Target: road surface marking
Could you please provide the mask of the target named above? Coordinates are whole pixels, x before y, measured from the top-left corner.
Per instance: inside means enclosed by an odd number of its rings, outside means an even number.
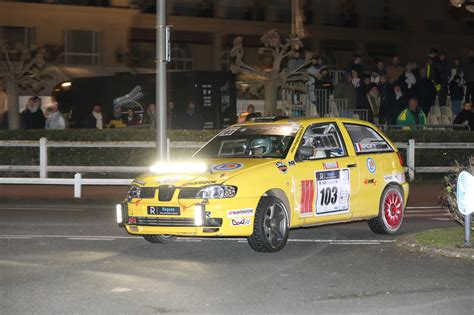
[[[10,210],[8,211],[15,210],[35,211],[84,211],[84,209],[80,208],[54,208],[34,207],[0,207],[0,211],[5,210]]]
[[[43,238],[52,238],[74,240],[99,241],[109,241],[125,239],[142,239],[142,237],[134,236],[103,236],[59,235],[0,235],[0,239],[20,239]],[[360,239],[356,240],[344,239],[288,239],[288,242],[297,243],[325,243],[341,245],[378,245],[384,243],[392,243],[396,240],[366,240]],[[190,242],[213,241],[235,241],[243,243],[246,243],[246,239],[241,238],[187,238],[178,237],[177,240],[181,242]]]

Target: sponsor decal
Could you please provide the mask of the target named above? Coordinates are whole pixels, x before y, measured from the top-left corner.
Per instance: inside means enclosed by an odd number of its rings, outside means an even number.
[[[399,183],[403,183],[406,182],[406,178],[405,173],[394,173],[396,174],[388,175],[384,176],[384,179],[385,183],[395,182]]]
[[[291,166],[296,166],[296,161],[292,160],[288,162],[288,164],[291,168]]]
[[[229,136],[236,132],[240,127],[232,127],[228,128],[222,131],[219,135],[220,136]]]
[[[242,218],[240,219],[232,219],[231,221],[231,225],[234,226],[247,226],[251,224],[251,220],[246,218]]]
[[[339,168],[338,162],[336,161],[332,162],[324,162],[323,164],[323,168],[326,169],[335,169]]]
[[[365,185],[369,185],[370,184],[375,186],[376,184],[376,180],[374,179],[365,179],[364,182]]]
[[[245,165],[241,163],[230,162],[228,163],[214,165],[212,166],[212,170],[217,171],[229,171],[238,169],[243,167]]]
[[[227,217],[230,218],[235,218],[252,216],[253,214],[253,209],[249,208],[247,209],[241,209],[231,210],[227,211]]]
[[[139,205],[141,201],[141,199],[137,199],[135,203],[135,206],[139,206]]]
[[[300,142],[303,135],[303,129],[300,129],[300,130],[297,135],[293,143],[292,147],[290,151],[290,153],[294,153],[294,152],[299,145]]]
[[[146,182],[141,180],[135,179],[132,181],[132,184],[137,184],[143,186],[147,183]]]
[[[358,153],[369,152],[388,151],[392,151],[391,147],[385,142],[383,141],[377,141],[379,142],[365,143],[356,143],[354,144],[356,152]]]
[[[291,132],[294,133],[295,133],[299,130],[301,126],[298,124],[293,124],[291,128]]]
[[[171,185],[176,183],[180,180],[177,178],[162,178],[164,179],[159,179],[158,182],[160,184]]]
[[[303,215],[308,214],[312,214],[313,210],[312,205],[313,205],[314,193],[314,181],[312,180],[305,180],[301,181],[301,197],[300,204],[301,214]]]
[[[210,218],[211,216],[211,212],[209,211],[207,211],[205,212],[206,218]]]
[[[286,174],[288,172],[288,168],[286,164],[283,162],[276,162],[276,164],[275,164],[280,171],[281,173]]]
[[[350,190],[350,173],[349,169],[341,169],[337,170],[323,171],[315,172],[316,182],[316,196],[315,201],[316,215],[322,215],[345,212],[349,212]]]
[[[374,173],[376,172],[376,165],[375,161],[371,158],[369,158],[371,157],[367,158],[367,163],[366,161],[368,171],[373,174]]]
[[[183,186],[199,185],[203,185],[214,184],[217,182],[215,181],[196,181],[194,182],[189,182],[182,185]]]

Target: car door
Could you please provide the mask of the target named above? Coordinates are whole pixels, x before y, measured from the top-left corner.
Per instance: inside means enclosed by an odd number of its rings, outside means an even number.
[[[359,166],[360,180],[360,186],[358,196],[363,202],[355,215],[359,217],[365,217],[378,215],[380,198],[385,185],[385,181],[384,174],[389,170],[393,168],[393,161],[390,157],[394,151],[393,149],[375,129],[370,126],[354,123],[344,123],[344,127],[352,141],[356,157],[356,162]]]
[[[358,167],[354,155],[349,155],[338,125],[334,122],[312,124],[307,128],[301,140],[294,161],[289,162],[291,174],[293,178],[294,195],[296,207],[295,211],[301,225],[311,225],[326,222],[346,221],[352,217],[353,209],[357,208],[356,199],[359,178]],[[308,152],[312,152],[311,156],[301,156],[302,146]]]

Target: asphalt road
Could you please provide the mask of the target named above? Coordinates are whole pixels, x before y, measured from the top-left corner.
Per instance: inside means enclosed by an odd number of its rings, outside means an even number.
[[[172,244],[162,245],[151,244],[140,238],[129,236],[114,224],[114,206],[106,201],[61,202],[22,200],[18,201],[0,201],[0,314],[122,314],[127,313],[150,314],[163,313],[268,314],[305,313],[332,314],[345,313],[424,314],[472,314],[474,309],[474,264],[467,261],[417,255],[397,247],[395,237],[372,234],[365,222],[292,230],[289,244],[279,253],[263,254],[252,251],[244,239],[179,239]],[[438,208],[410,208],[400,234],[437,227],[454,226]]]

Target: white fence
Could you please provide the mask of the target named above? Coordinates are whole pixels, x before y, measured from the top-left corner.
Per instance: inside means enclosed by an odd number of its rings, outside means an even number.
[[[42,138],[38,141],[30,141],[0,140],[0,148],[5,147],[35,147],[39,148],[39,165],[0,165],[0,172],[13,171],[18,171],[39,172],[39,178],[0,177],[0,184],[35,184],[58,185],[75,185],[75,195],[80,197],[81,185],[129,185],[132,179],[98,179],[82,178],[81,173],[140,173],[148,171],[148,167],[126,166],[54,166],[48,165],[48,148],[64,148],[68,147],[81,148],[156,148],[155,142],[109,141],[94,142],[76,141],[49,141],[45,138]],[[445,166],[427,167],[415,165],[415,149],[467,149],[474,150],[474,143],[417,143],[413,140],[409,140],[408,143],[397,143],[398,148],[407,150],[407,159],[406,163],[409,181],[412,181],[415,177],[415,173],[447,173],[455,168],[451,166]],[[175,149],[199,149],[205,142],[170,142],[168,139],[168,148]],[[48,173],[57,172],[76,173],[74,178],[65,179],[61,178],[48,178]]]

